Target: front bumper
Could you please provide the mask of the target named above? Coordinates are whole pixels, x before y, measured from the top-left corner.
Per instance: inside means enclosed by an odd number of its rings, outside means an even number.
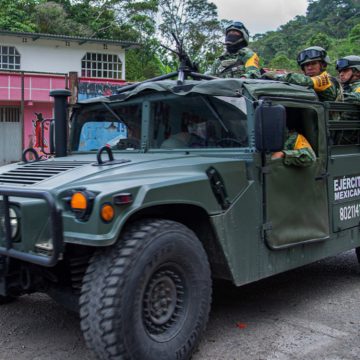
[[[62,212],[57,206],[54,198],[49,192],[24,189],[0,188],[0,239],[2,246],[0,246],[0,255],[6,256],[46,267],[51,267],[56,265],[63,252],[64,247],[63,230]],[[52,250],[48,256],[36,254],[35,251],[23,251],[14,248],[14,243],[11,237],[10,212],[9,214],[10,202],[9,197],[37,199],[41,200],[45,203],[48,210],[49,222],[49,228]]]

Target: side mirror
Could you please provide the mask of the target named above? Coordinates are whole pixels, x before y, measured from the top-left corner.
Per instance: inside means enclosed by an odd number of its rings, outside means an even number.
[[[283,150],[285,140],[286,118],[286,111],[284,105],[273,105],[270,103],[261,103],[255,111],[255,143],[256,149],[262,152],[273,152]]]

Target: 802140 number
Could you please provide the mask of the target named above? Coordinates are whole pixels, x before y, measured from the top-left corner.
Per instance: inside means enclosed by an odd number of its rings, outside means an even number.
[[[339,208],[339,217],[341,221],[349,220],[358,217],[360,217],[360,205],[358,204],[351,204],[353,205],[344,206]]]

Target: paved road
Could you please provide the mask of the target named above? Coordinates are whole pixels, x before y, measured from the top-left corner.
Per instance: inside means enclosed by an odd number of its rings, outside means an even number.
[[[214,300],[209,324],[203,340],[192,360],[356,360],[360,360],[360,313],[359,309],[360,289],[360,268],[353,252],[348,252],[338,256],[240,288],[221,285],[216,286]],[[44,295],[35,294],[20,298],[16,303],[1,306],[0,311],[0,360],[90,360],[94,359],[84,345],[77,317],[68,312]]]

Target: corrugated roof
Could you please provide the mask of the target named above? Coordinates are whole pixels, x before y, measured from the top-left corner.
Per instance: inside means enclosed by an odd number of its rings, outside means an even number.
[[[17,32],[4,30],[0,30],[0,35],[7,36],[24,37],[28,37],[33,39],[34,41],[39,39],[43,39],[65,41],[76,42],[80,45],[87,43],[94,43],[109,44],[126,48],[132,48],[141,46],[136,42],[126,41],[122,41],[110,39],[90,38],[78,36],[72,36],[52,34],[37,33],[27,32]]]

